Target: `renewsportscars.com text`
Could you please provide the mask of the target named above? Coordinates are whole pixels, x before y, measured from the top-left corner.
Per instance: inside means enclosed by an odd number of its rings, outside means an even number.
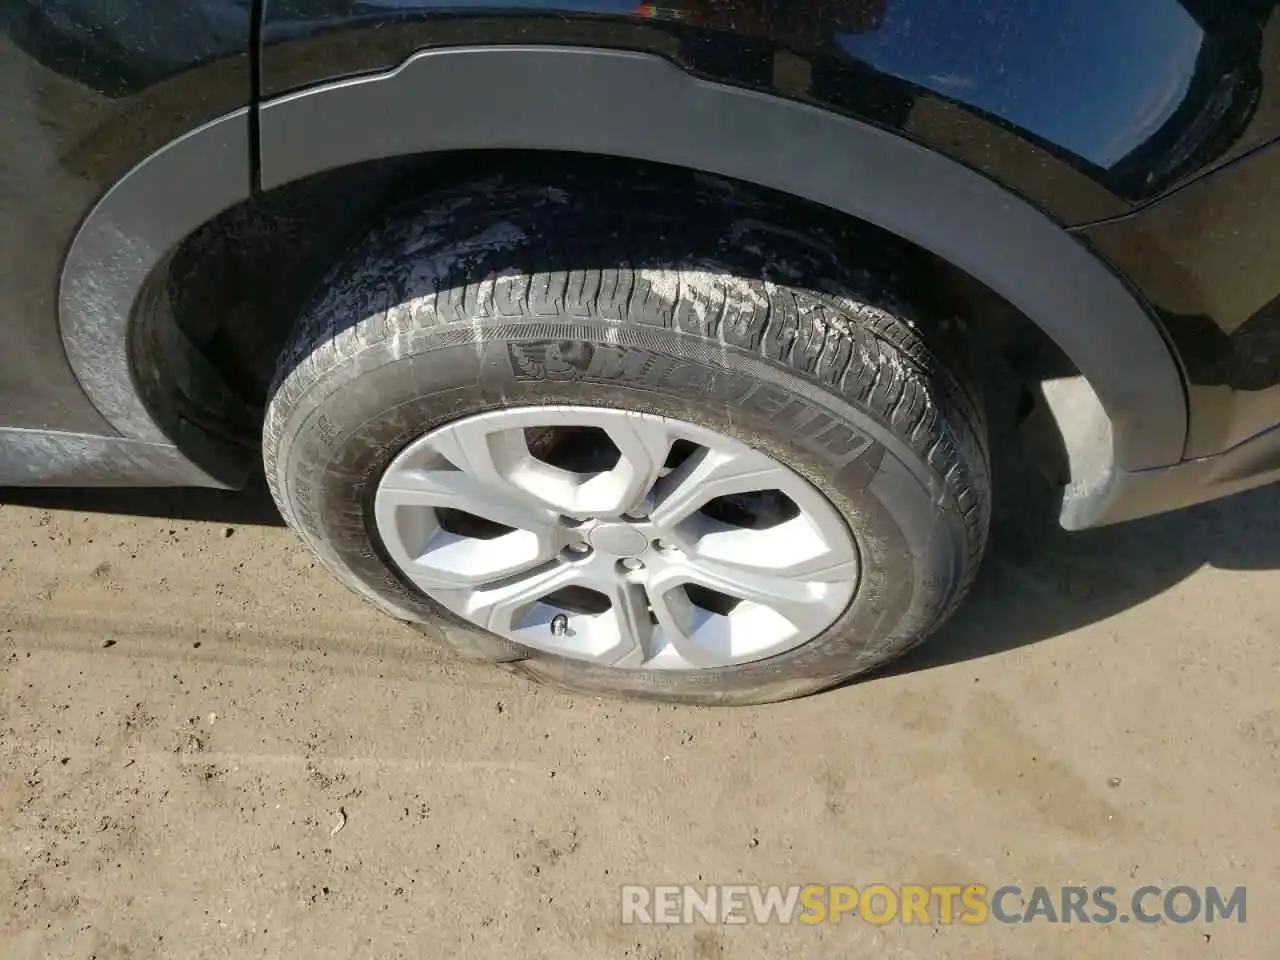
[[[1044,923],[1063,924],[1246,922],[1246,887],[1173,885],[1166,888],[1148,884],[1124,892],[1111,885],[1085,886],[954,885],[874,884],[860,888],[842,884],[775,886],[732,884],[728,885],[688,885],[624,886],[620,892],[623,924],[838,924],[846,920],[881,925],[893,923],[932,925],[1001,923],[1006,924]]]

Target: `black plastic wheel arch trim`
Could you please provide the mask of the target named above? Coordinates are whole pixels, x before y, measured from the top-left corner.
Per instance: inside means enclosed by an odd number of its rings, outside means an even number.
[[[415,55],[393,70],[310,88],[266,102],[259,109],[260,176],[263,190],[357,162],[402,155],[472,149],[558,150],[642,159],[728,176],[822,203],[899,235],[972,274],[1023,311],[1063,349],[1095,389],[1112,425],[1113,449],[1086,459],[1106,463],[1109,474],[1165,466],[1180,460],[1187,428],[1186,401],[1177,365],[1146,310],[1109,268],[1048,217],[982,175],[896,135],[805,104],[698,79],[658,56],[583,48],[501,46],[429,50]],[[147,277],[187,234],[252,193],[250,112],[245,109],[201,127],[141,163],[107,194],[87,218],[68,255],[61,288],[61,330],[73,368],[93,402],[124,437],[157,442],[173,440],[144,404],[130,371],[128,323]]]
[[[261,105],[262,184],[267,189],[323,170],[398,154],[493,148],[561,150],[649,160],[733,177],[818,202],[877,225],[941,256],[994,289],[1046,330],[1093,385],[1112,423],[1116,468],[1133,470],[1168,465],[1181,459],[1186,433],[1186,399],[1176,363],[1146,311],[1113,272],[1048,217],[978,173],[896,135],[805,104],[698,79],[658,56],[614,50],[512,46],[428,50],[412,57],[395,69],[289,94]]]
[[[173,425],[161,425],[144,402],[133,371],[129,347],[131,321],[147,278],[191,232],[223,211],[248,198],[252,189],[249,109],[242,109],[199,127],[148,157],[115,184],[86,217],[68,252],[61,277],[59,307],[61,335],[70,364],[83,389],[104,417],[124,437],[156,443],[172,442]]]

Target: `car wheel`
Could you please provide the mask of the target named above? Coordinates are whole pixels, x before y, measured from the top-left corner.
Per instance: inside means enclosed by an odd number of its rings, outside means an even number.
[[[734,184],[704,178],[676,187],[660,176],[619,184],[565,175],[553,187],[495,179],[392,211],[326,277],[282,357],[263,433],[268,481],[286,520],[338,577],[385,612],[443,635],[456,651],[574,689],[701,703],[754,703],[812,693],[882,664],[926,637],[953,611],[971,585],[985,542],[991,498],[981,408],[940,322],[904,297],[893,260],[877,253],[871,240],[815,211],[811,218]]]

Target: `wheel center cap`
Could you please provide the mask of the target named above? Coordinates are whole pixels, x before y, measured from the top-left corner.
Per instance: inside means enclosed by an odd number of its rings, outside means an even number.
[[[599,524],[590,531],[587,539],[593,548],[602,553],[619,557],[636,557],[645,552],[648,546],[648,539],[641,531],[627,524],[615,523]]]

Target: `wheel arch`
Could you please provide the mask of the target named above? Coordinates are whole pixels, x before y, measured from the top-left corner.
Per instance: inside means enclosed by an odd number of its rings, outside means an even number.
[[[699,79],[654,54],[580,48],[500,46],[430,50],[411,57],[394,70],[327,84],[264,102],[258,110],[258,187],[270,191],[319,173],[390,157],[489,149],[555,150],[650,161],[731,177],[818,203],[873,224],[941,258],[1009,301],[1046,334],[1078,368],[1092,397],[1052,406],[1074,470],[1063,521],[1081,527],[1115,474],[1163,466],[1180,461],[1188,428],[1186,402],[1180,369],[1146,308],[1109,267],[1053,220],[984,176],[892,133],[801,103]],[[199,129],[153,155],[113,188],[86,220],[68,255],[61,288],[61,324],[69,358],[83,386],[111,424],[126,437],[175,444],[182,420],[143,396],[129,332],[153,273],[183,239],[223,210],[253,195],[252,116],[241,111]]]

